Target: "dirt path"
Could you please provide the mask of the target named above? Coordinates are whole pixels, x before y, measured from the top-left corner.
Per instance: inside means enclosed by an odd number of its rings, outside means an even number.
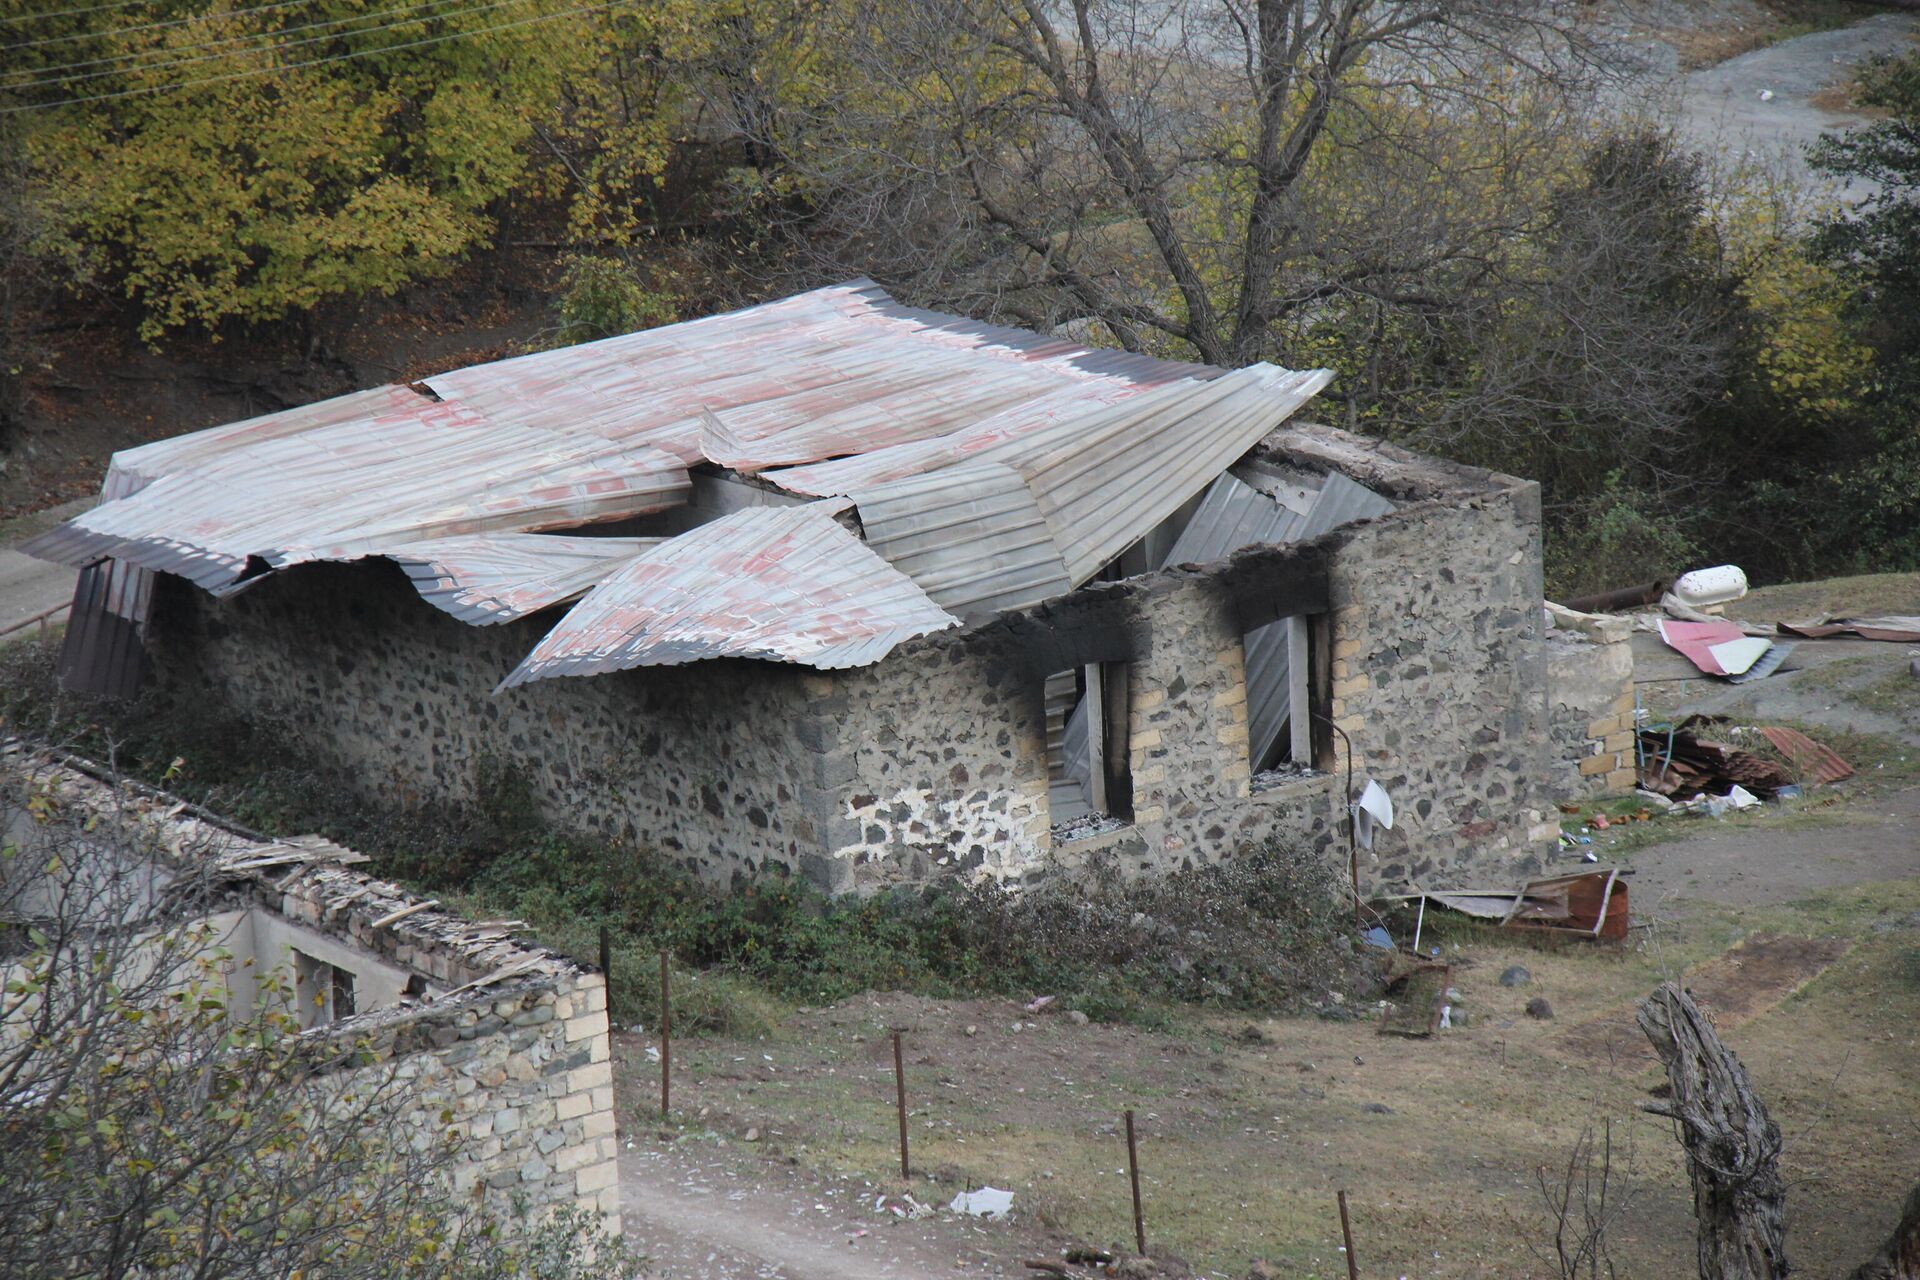
[[[47,609],[71,600],[76,574],[71,568],[38,560],[9,549],[0,549],[0,632]]]
[[[1920,873],[1920,788],[1851,801],[1832,825],[1726,828],[1703,818],[1701,834],[1636,850],[1629,857],[1635,870],[1630,889],[1635,915],[1656,915],[1667,898],[1695,898],[1736,905],[1777,905],[1803,899],[1823,889],[1913,877]]]
[[[1897,52],[1920,34],[1920,14],[1879,14],[1847,27],[1790,38],[1678,77],[1679,111],[1674,123],[1681,135],[1705,153],[1784,161],[1788,172],[1804,182],[1809,178],[1802,149],[1822,133],[1863,123],[1859,116],[1830,109],[1817,100],[1822,91],[1841,83],[1861,61],[1873,54]],[[1858,200],[1877,190],[1877,185],[1858,179],[1845,190],[1846,199]]]
[[[901,1203],[890,1191],[858,1180],[828,1179],[770,1161],[751,1148],[692,1137],[665,1144],[650,1134],[635,1139],[621,1157],[623,1227],[628,1245],[648,1256],[647,1277],[699,1277],[703,1280],[907,1280],[939,1274],[997,1276],[1021,1274],[1020,1258],[1037,1255],[1016,1226],[962,1220],[943,1214],[906,1221],[874,1205],[883,1194],[891,1205]]]

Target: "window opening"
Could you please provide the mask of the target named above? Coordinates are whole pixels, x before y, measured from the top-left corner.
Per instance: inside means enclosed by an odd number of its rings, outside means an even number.
[[[1050,816],[1056,837],[1069,839],[1095,833],[1129,821],[1132,811],[1126,663],[1100,663],[1074,667],[1048,676],[1043,688],[1048,769]]]

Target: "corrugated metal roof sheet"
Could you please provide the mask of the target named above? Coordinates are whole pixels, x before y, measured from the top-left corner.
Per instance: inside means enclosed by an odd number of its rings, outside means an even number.
[[[1121,404],[1083,423],[1069,423],[1008,447],[1004,459],[1027,478],[1076,585],[1089,580],[1145,531],[1168,516],[1321,389],[1332,376],[1328,371],[1293,372],[1265,364],[1227,374],[1194,390],[1174,405],[1148,405],[1142,396]]]
[[[1072,584],[1049,527],[1023,477],[1008,467],[991,463],[975,463],[902,478],[854,494],[868,544],[910,577],[943,607],[959,616],[1019,608],[1071,590]]]
[[[1166,556],[1165,564],[1205,564],[1225,557],[1245,546],[1286,542],[1299,518],[1272,499],[1227,474],[1221,474],[1208,488],[1200,504]]]
[[[623,565],[585,597],[502,683],[502,689],[549,677],[590,675],[640,666],[682,663],[717,657],[745,657],[834,668],[874,663],[902,641],[957,624],[956,620],[832,517],[844,503],[822,502],[787,508],[760,507],[742,510],[669,540]]]
[[[390,548],[384,553],[406,571],[425,601],[475,626],[504,623],[581,595],[603,580],[617,565],[658,544],[662,539],[577,537],[540,534],[499,533],[432,540]]]
[[[701,411],[715,413],[726,425],[725,457],[712,460],[743,470],[820,459],[934,436],[1051,391],[1072,387],[1081,395],[1123,395],[1172,380],[1214,378],[1219,369],[1085,347],[1072,342],[902,306],[866,279],[728,313],[436,376],[426,381],[436,393],[514,422],[651,442],[690,463],[703,456]]]
[[[473,622],[493,621],[566,598],[589,570],[552,549],[522,564],[515,535],[649,513],[687,502],[690,465],[707,458],[741,472],[780,467],[767,478],[805,497],[857,493],[873,545],[922,586],[916,597],[887,595],[899,585],[882,574],[879,599],[925,622],[918,606],[995,611],[1032,603],[1085,581],[1184,503],[1321,387],[1331,375],[1263,367],[1233,372],[1111,351],[902,306],[865,280],[732,313],[440,375],[427,383],[441,401],[389,386],[128,451],[116,458],[103,505],[28,545],[35,554],[75,564],[120,560],[104,610],[124,618],[116,599],[138,609],[145,569],[180,574],[217,593],[236,589],[270,570],[313,560],[397,555],[435,604]],[[700,637],[648,644],[635,662],[689,660],[708,651]],[[778,591],[804,640],[808,597]],[[657,547],[637,564],[680,565],[679,553]],[[766,624],[770,657],[784,654],[781,628]],[[842,654],[829,644],[799,661],[838,662]],[[716,599],[735,599],[742,583],[714,580]],[[849,573],[857,560],[841,549],[826,561]],[[704,525],[680,537],[699,553]],[[846,651],[885,652],[873,636]],[[775,527],[748,521],[738,536]],[[584,669],[593,659],[554,655]],[[818,533],[815,553],[838,540]]]
[[[468,407],[416,398],[406,411],[322,426],[221,452],[183,471],[164,475],[130,496],[104,503],[29,544],[34,555],[80,565],[107,556],[188,578],[210,590],[235,584],[256,560],[274,569],[314,560],[349,560],[379,554],[388,547],[440,536],[560,527],[657,510],[683,500],[689,480],[678,460],[652,447],[613,443],[592,435],[565,436],[493,422]]]

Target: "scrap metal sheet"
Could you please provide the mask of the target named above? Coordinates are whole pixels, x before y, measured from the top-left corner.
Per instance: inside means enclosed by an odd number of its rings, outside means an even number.
[[[507,622],[584,594],[621,563],[662,542],[652,538],[607,538],[536,534],[504,533],[436,539],[390,548],[384,553],[406,571],[420,594],[429,603],[470,624],[487,625]]]
[[[500,685],[504,689],[547,677],[589,675],[641,666],[677,664],[722,657],[743,657],[835,668],[873,664],[906,639],[954,626],[957,620],[832,517],[845,503],[822,502],[787,508],[763,507],[742,510],[669,540],[625,564],[586,596]]]

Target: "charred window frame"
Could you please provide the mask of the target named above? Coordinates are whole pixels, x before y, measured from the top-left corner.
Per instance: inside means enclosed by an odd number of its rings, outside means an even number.
[[[1303,769],[1326,769],[1332,761],[1330,622],[1325,613],[1291,615],[1246,633],[1242,640],[1247,683],[1249,768],[1255,776],[1291,766]]]
[[[1077,665],[1048,675],[1043,683],[1044,723],[1047,753],[1050,823],[1056,830],[1097,815],[1124,822],[1132,820],[1133,806],[1130,741],[1130,668],[1127,662],[1113,661]]]

